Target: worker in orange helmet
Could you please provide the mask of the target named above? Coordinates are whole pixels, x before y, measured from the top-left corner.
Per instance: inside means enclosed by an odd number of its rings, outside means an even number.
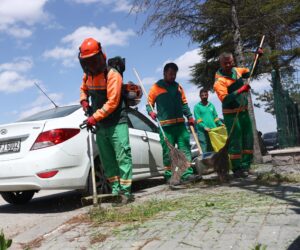
[[[122,95],[122,85],[123,79],[119,72],[113,68],[107,68],[106,56],[103,52],[99,42],[92,38],[87,38],[82,43],[79,49],[79,61],[84,72],[82,84],[80,90],[80,102],[84,111],[91,109],[92,112],[87,120],[87,126],[96,126],[97,130],[96,135],[96,140],[99,150],[101,162],[104,168],[105,174],[112,188],[112,194],[121,194],[122,202],[127,203],[133,201],[133,197],[131,193],[132,175],[132,161],[131,150],[129,142],[129,133],[127,121],[127,115],[124,101]]]

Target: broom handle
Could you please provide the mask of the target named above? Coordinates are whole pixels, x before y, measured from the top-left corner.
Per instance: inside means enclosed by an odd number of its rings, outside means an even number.
[[[202,150],[200,146],[200,144],[198,138],[196,134],[193,126],[190,126],[190,128],[192,132],[194,139],[195,140],[200,154],[203,154]]]
[[[255,54],[255,59],[253,64],[252,67],[249,78],[248,77],[247,83],[250,84],[250,81],[253,74],[254,70],[256,66],[259,55],[257,54]],[[259,48],[263,48],[262,47],[264,41],[265,35],[263,35],[260,43]]]
[[[139,84],[142,89],[143,94],[146,96],[148,105],[151,107],[152,112],[154,112],[154,108],[153,107],[148,101],[148,96],[147,91],[146,91],[140,78],[138,73],[134,67],[133,70],[138,80]],[[162,127],[158,119],[156,117],[156,121],[161,132],[164,138],[166,139],[166,136]]]

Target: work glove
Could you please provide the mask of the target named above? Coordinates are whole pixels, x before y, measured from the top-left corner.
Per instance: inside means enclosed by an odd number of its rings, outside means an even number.
[[[264,53],[262,48],[258,48],[255,53],[256,54],[257,54],[259,58],[262,54],[263,56],[263,52]]]
[[[157,115],[155,112],[151,111],[149,114],[151,118],[155,121],[156,121]]]
[[[248,92],[250,89],[251,88],[249,84],[246,84],[244,85],[237,90],[237,93],[240,94],[244,92]]]
[[[97,121],[96,120],[93,116],[90,116],[87,120],[86,122],[88,127],[91,127],[96,126]]]
[[[189,126],[193,126],[194,128],[195,122],[195,121],[193,117],[190,117],[188,120],[188,122]]]
[[[84,112],[87,112],[89,108],[89,104],[87,100],[82,100],[80,103],[82,107]]]

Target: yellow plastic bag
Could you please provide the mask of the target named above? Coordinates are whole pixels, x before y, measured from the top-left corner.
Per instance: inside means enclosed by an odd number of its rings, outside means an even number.
[[[221,126],[212,129],[208,132],[211,143],[212,146],[214,151],[217,152],[223,147],[224,147],[225,144],[228,136],[227,137],[227,132],[225,126]]]

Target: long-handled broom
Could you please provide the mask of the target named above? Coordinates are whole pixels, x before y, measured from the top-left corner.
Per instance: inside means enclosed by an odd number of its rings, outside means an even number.
[[[228,135],[227,141],[226,142],[223,148],[219,149],[221,150],[215,154],[210,158],[201,160],[203,163],[208,166],[214,166],[215,169],[221,182],[226,181],[228,180],[229,166],[229,161],[228,150],[230,138],[232,133],[235,126],[235,124],[238,118],[239,113],[243,104],[242,102],[236,114],[236,115],[231,129]],[[255,57],[253,65],[251,70],[250,75],[247,81],[247,84],[249,84],[258,60],[258,54],[256,54]],[[261,48],[263,44],[265,36],[263,36],[260,43],[259,48]]]
[[[172,172],[172,176],[170,180],[170,185],[172,185],[176,184],[180,182],[180,178],[184,171],[191,165],[189,161],[188,161],[183,153],[172,145],[168,140],[160,123],[158,119],[156,117],[156,121],[165,141],[166,144],[170,151],[169,155],[171,162]],[[137,78],[143,92],[144,96],[148,97],[148,95],[138,74],[135,68],[133,68],[133,70]],[[152,105],[147,101],[147,102],[154,113],[154,109]]]

